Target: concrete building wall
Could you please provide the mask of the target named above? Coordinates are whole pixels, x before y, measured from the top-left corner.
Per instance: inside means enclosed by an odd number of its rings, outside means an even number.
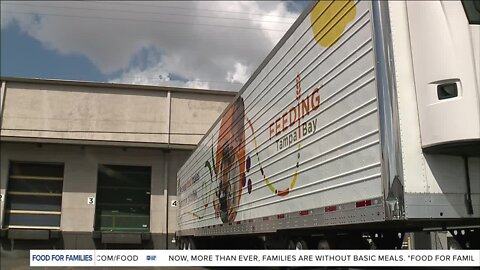
[[[85,140],[132,141],[137,141],[163,143],[167,143],[168,127],[168,112],[166,96],[166,92],[158,92],[153,95],[147,91],[134,90],[118,92],[113,89],[93,89],[77,86],[70,86],[52,85],[40,88],[36,85],[21,83],[7,83],[6,100],[2,130],[2,136],[44,137],[51,138]]]
[[[150,239],[140,248],[173,248],[172,240],[176,227],[176,208],[172,203],[177,197],[176,173],[191,153],[191,151],[235,96],[233,92],[161,87],[29,79],[2,78],[0,117],[0,155],[0,193],[2,197],[0,204],[0,224],[4,233],[5,199],[8,189],[9,165],[12,161],[64,163],[64,174],[60,226],[61,238],[52,242],[56,248],[80,249],[105,248],[94,235],[95,205],[88,203],[88,198],[97,196],[98,164],[137,166],[151,166]],[[32,247],[30,242],[27,249]]]
[[[225,97],[211,95],[207,96],[203,96],[203,94],[181,93],[173,92],[171,100],[172,107],[171,118],[171,144],[183,144],[194,140],[198,142],[213,124],[212,119],[216,119],[230,102],[225,103]]]
[[[41,162],[50,162],[64,164],[64,173],[62,201],[61,229],[68,243],[64,243],[71,248],[81,248],[72,243],[78,240],[68,242],[68,238],[82,236],[84,243],[86,238],[91,240],[92,249],[94,245],[92,235],[94,228],[95,204],[88,204],[88,197],[96,197],[98,168],[98,164],[137,166],[147,166],[152,168],[151,185],[150,230],[154,238],[167,237],[170,242],[176,228],[176,207],[171,205],[172,200],[176,200],[176,172],[183,162],[188,156],[191,151],[173,150],[130,148],[46,144],[16,143],[2,142],[0,151],[1,157],[1,193],[4,197],[8,187],[8,170],[10,161]],[[2,226],[5,206],[3,201],[0,210]],[[159,248],[165,248],[164,240],[158,244]]]
[[[47,81],[6,81],[4,89],[4,101],[1,133],[2,137],[27,138],[35,138],[85,141],[148,143],[166,146],[171,144],[186,145],[195,145],[233,98],[234,94],[230,92],[211,91],[188,89],[153,87],[128,87],[121,85],[74,83],[54,84]]]

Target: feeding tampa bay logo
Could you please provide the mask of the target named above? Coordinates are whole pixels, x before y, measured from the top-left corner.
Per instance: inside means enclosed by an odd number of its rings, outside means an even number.
[[[301,78],[299,73],[295,79],[295,83],[296,103],[284,111],[278,114],[274,119],[269,126],[269,140],[274,140],[277,152],[285,149],[296,144],[297,152],[297,157],[295,169],[289,185],[282,189],[277,189],[270,180],[262,164],[262,159],[259,154],[257,140],[254,128],[251,121],[247,119],[250,129],[253,135],[254,151],[261,174],[266,186],[277,196],[285,196],[289,194],[291,190],[295,187],[298,175],[301,145],[299,140],[315,133],[317,128],[317,118],[310,119],[302,124],[302,120],[313,111],[317,111],[320,106],[320,88],[314,88],[306,97],[302,98]],[[250,157],[247,157],[247,165],[249,162]]]

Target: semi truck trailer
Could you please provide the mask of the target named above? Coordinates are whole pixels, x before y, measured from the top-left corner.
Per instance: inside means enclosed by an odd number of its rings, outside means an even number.
[[[480,203],[480,5],[477,1],[317,1],[309,5],[257,69],[207,133],[177,174],[178,207],[176,236],[180,249],[207,248],[239,248],[233,244],[247,243],[243,247],[283,249],[401,248],[405,233],[420,232],[449,231],[462,248],[479,249]]]

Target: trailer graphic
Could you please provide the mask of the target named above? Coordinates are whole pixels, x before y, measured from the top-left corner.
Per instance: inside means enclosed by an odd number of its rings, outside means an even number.
[[[246,180],[252,164],[252,159],[249,155],[245,162],[245,127],[243,123],[247,122],[253,138],[254,150],[261,174],[266,186],[277,196],[286,196],[294,188],[297,181],[301,147],[300,142],[297,146],[297,156],[296,167],[291,181],[286,189],[278,189],[270,182],[263,169],[252,121],[244,116],[244,109],[243,100],[239,99],[222,118],[219,136],[217,143],[216,156],[213,155],[214,149],[212,144],[212,159],[206,161],[204,167],[208,169],[210,177],[202,183],[201,188],[210,190],[202,201],[203,207],[199,213],[192,213],[196,218],[201,219],[210,203],[214,208],[216,217],[221,219],[223,223],[234,222],[236,215],[236,209],[240,203],[243,188],[247,187],[249,195],[252,191],[252,179]],[[300,138],[309,136],[315,133],[317,120],[313,119],[301,124],[301,119],[320,108],[320,99],[319,88],[314,88],[308,96],[302,100],[300,74],[295,77],[295,84],[297,105],[292,107],[270,126],[270,140],[278,136],[283,132],[298,123],[298,128],[274,141],[278,151],[287,148],[297,142]],[[195,184],[199,177],[198,172],[189,183]],[[195,191],[190,195],[190,200],[195,199],[197,196]],[[278,130],[272,135],[273,126],[277,126]],[[217,188],[212,196],[212,183]],[[187,186],[183,185],[182,191],[186,190]],[[290,118],[286,119],[288,114]]]
[[[313,34],[317,42],[324,47],[329,47],[337,42],[343,33],[348,23],[354,20],[356,15],[356,3],[353,1],[319,1],[311,11],[310,16]],[[330,28],[326,28],[325,25],[329,24],[332,20],[337,22]]]
[[[400,248],[406,232],[449,230],[463,248],[479,247],[472,239],[478,238],[480,223],[480,54],[480,28],[476,19],[480,13],[470,1],[319,1],[310,5],[272,51],[240,91],[236,98],[207,133],[177,174],[179,204],[177,215],[179,244],[181,248],[192,247],[219,248],[214,243],[258,240],[262,248],[368,248],[372,242],[376,248]]]

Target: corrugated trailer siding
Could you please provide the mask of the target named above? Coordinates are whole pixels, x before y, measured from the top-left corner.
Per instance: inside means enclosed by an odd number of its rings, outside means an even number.
[[[241,94],[244,106],[243,121],[245,156],[234,154],[228,189],[232,195],[225,198],[233,206],[225,208],[223,222],[238,221],[381,197],[382,193],[378,122],[370,3],[366,1],[358,2],[338,1],[331,4],[326,2],[313,8],[313,14],[323,14],[312,28],[313,16],[307,16]],[[218,194],[221,173],[215,171],[220,126],[228,121],[241,119],[227,112],[207,136],[192,156],[178,173],[180,206],[179,211],[180,230],[209,226],[222,223],[222,211],[216,216],[212,201],[220,202]],[[242,136],[231,135],[231,144],[236,150],[244,146],[232,142]],[[298,120],[300,114],[300,134],[298,132]],[[242,108],[238,101],[235,107]],[[315,39],[313,34],[321,32]]]

